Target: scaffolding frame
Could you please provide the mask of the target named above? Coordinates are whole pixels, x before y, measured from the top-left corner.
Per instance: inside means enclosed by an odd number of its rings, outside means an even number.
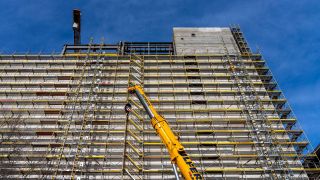
[[[236,178],[249,179],[263,178],[282,179],[307,179],[306,174],[315,174],[320,172],[319,160],[303,168],[303,163],[316,157],[310,144],[292,111],[260,53],[253,54],[248,47],[238,48],[246,50],[237,54],[230,54],[226,48],[224,54],[204,54],[176,55],[170,43],[123,43],[118,46],[106,46],[103,42],[100,44],[82,45],[78,47],[66,46],[62,54],[42,55],[0,55],[0,125],[1,139],[0,144],[1,178],[66,179],[169,179],[174,177],[169,156],[166,149],[152,128],[146,114],[136,98],[127,93],[127,88],[130,82],[142,85],[154,105],[161,114],[165,116],[173,130],[178,136],[205,179],[217,178],[222,179]],[[133,112],[127,117],[123,108],[129,101],[133,107]],[[237,37],[234,43],[235,47],[239,46],[239,39],[244,42],[244,37]],[[239,27],[233,36],[243,36]]]

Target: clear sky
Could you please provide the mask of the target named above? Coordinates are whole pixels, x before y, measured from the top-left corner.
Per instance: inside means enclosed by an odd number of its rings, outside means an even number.
[[[299,0],[245,0],[236,0],[232,1],[216,0],[105,0],[0,0],[0,49],[1,53],[25,52],[44,52],[61,51],[64,43],[71,43],[73,38],[71,26],[73,8],[80,8],[82,12],[82,42],[88,42],[89,37],[93,37],[96,43],[100,42],[101,37],[105,38],[106,43],[117,42],[121,40],[130,41],[172,41],[172,27],[193,27],[228,26],[232,24],[239,24],[253,50],[258,46],[290,103],[300,123],[314,146],[320,143],[320,50],[320,1],[316,0],[303,1]]]

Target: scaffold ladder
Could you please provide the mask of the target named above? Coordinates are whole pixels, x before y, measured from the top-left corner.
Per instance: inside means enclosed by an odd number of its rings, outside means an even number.
[[[268,119],[265,109],[257,92],[256,91],[249,73],[248,72],[241,56],[238,56],[240,57],[235,59],[240,63],[236,64],[236,68],[240,68],[240,75],[243,76],[243,81],[246,86],[244,88],[251,94],[248,96],[252,97],[254,104],[249,107],[251,112],[256,110],[258,119],[261,120],[260,124],[263,128],[262,129],[263,132],[257,134],[260,141],[264,139],[270,146],[270,149],[266,151],[268,151],[269,155],[274,157],[273,168],[274,168],[278,171],[281,172],[280,177],[282,179],[290,179],[293,175],[291,170],[288,166],[288,161],[283,155],[284,151],[279,143],[277,136],[272,134],[272,124]],[[262,133],[264,132],[265,134]]]
[[[83,83],[86,79],[85,73],[88,72],[87,65],[90,64],[90,52],[93,39],[91,38],[85,59],[83,65],[81,73],[80,78],[76,87],[73,91],[73,93],[70,93],[74,96],[70,96],[71,103],[71,107],[67,107],[70,105],[66,105],[66,109],[71,109],[71,112],[67,113],[65,117],[68,121],[68,123],[63,126],[64,132],[62,137],[58,136],[56,137],[59,138],[63,138],[61,139],[56,139],[62,141],[60,148],[58,152],[58,156],[56,160],[57,161],[54,167],[54,172],[52,176],[52,179],[56,179],[60,171],[59,167],[60,169],[61,160],[64,156],[65,159],[64,150],[65,152],[66,143],[68,139],[69,133],[70,128],[72,123],[75,123],[74,119],[74,115],[76,111],[80,111],[81,110],[76,107],[81,108],[83,103],[79,102],[83,97],[84,90],[83,88],[81,92],[82,85]],[[71,154],[71,148],[73,147],[68,147],[70,148],[69,150]],[[75,126],[76,128],[76,123]]]
[[[85,139],[84,140],[84,135],[86,134],[90,135],[91,125],[89,129],[87,128],[88,122],[90,119],[92,123],[92,121],[95,115],[96,106],[95,97],[97,94],[98,89],[99,91],[99,83],[100,79],[96,77],[100,76],[99,75],[98,71],[100,67],[101,59],[102,49],[104,42],[103,44],[103,40],[100,45],[100,50],[96,60],[91,60],[89,72],[90,75],[90,71],[93,71],[93,75],[91,81],[90,88],[88,94],[82,121],[80,131],[80,133],[76,148],[76,153],[73,162],[72,161],[71,179],[75,179],[76,176],[80,177],[77,175],[77,171],[79,168],[79,163],[81,168],[85,165],[81,164],[84,162],[79,162],[79,157],[82,152],[83,145],[82,144]],[[93,62],[93,66],[92,68],[92,64]]]
[[[243,71],[240,71],[245,78],[243,80],[246,85],[246,89],[250,89],[250,92],[253,92],[252,96],[255,97],[254,102],[254,106],[259,109],[258,110],[257,112],[262,120],[262,123],[267,125],[266,137],[265,137],[270,143],[271,149],[272,149],[270,153],[275,156],[275,165],[277,169],[282,173],[280,178],[289,179],[293,176],[293,172],[289,166],[288,160],[285,155],[284,157],[283,155],[285,151],[283,150],[282,145],[279,144],[279,139],[278,139],[276,134],[273,134],[272,129],[272,124],[268,119],[265,109],[260,97],[259,96],[254,87],[253,81],[252,80],[249,74],[242,58],[240,55],[238,59],[240,63],[240,69],[243,69]],[[247,53],[244,53],[244,55],[251,59],[251,51],[248,45],[243,36],[243,34],[240,30],[240,29],[239,25],[236,29],[236,30],[240,37],[243,41],[246,47]],[[289,136],[287,132],[284,133],[288,138]],[[291,144],[288,146],[293,148]]]
[[[284,179],[280,174],[280,178],[276,170],[284,171],[283,167],[276,168],[275,165],[279,165],[279,163],[273,163],[271,157],[275,155],[281,156],[281,154],[278,149],[279,148],[274,148],[275,145],[272,139],[272,135],[268,132],[271,130],[271,126],[267,120],[263,110],[263,108],[259,102],[261,102],[256,92],[253,84],[249,74],[246,70],[246,68],[242,60],[235,57],[232,61],[223,38],[221,37],[222,42],[225,50],[226,55],[223,60],[228,63],[229,69],[231,72],[232,76],[236,82],[240,95],[241,100],[244,104],[246,112],[247,112],[248,126],[251,127],[249,130],[254,143],[257,144],[256,148],[260,162],[264,164],[264,170],[266,173],[270,172],[273,179]],[[241,81],[246,85],[243,88]],[[255,102],[252,104],[249,102]],[[254,101],[249,101],[249,99]],[[265,146],[269,145],[269,147]],[[287,179],[287,175],[285,178]]]
[[[142,108],[137,99],[133,96],[128,93],[127,96],[127,104],[130,104],[132,106],[132,110],[130,114],[127,114],[127,118],[125,126],[125,134],[123,155],[122,170],[122,180],[127,175],[132,179],[144,179],[143,172],[143,162],[144,154],[143,156],[144,149],[143,145],[144,135],[144,118],[145,114]],[[139,56],[133,53],[130,54],[129,70],[128,87],[131,83],[138,84],[143,86],[144,76],[144,60],[142,56]]]

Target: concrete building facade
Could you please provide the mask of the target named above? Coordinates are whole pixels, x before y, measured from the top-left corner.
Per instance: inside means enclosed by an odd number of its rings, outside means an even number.
[[[144,110],[135,96],[128,94],[127,89],[130,82],[142,85],[157,110],[165,117],[205,179],[308,179],[308,175],[319,173],[319,160],[307,167],[302,164],[316,154],[307,154],[313,151],[287,102],[260,53],[252,53],[239,27],[219,28],[173,28],[173,42],[121,42],[117,44],[94,44],[91,39],[90,44],[72,45],[65,45],[61,54],[7,55],[0,55],[0,129],[1,133],[0,150],[0,177],[10,179],[22,178],[35,179],[175,179],[167,149],[156,135]],[[126,103],[133,105],[133,111],[127,116],[123,108]]]

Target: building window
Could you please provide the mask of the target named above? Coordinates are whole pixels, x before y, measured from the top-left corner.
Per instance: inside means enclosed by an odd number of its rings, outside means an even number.
[[[191,36],[194,37],[197,35],[194,33],[192,33]]]

